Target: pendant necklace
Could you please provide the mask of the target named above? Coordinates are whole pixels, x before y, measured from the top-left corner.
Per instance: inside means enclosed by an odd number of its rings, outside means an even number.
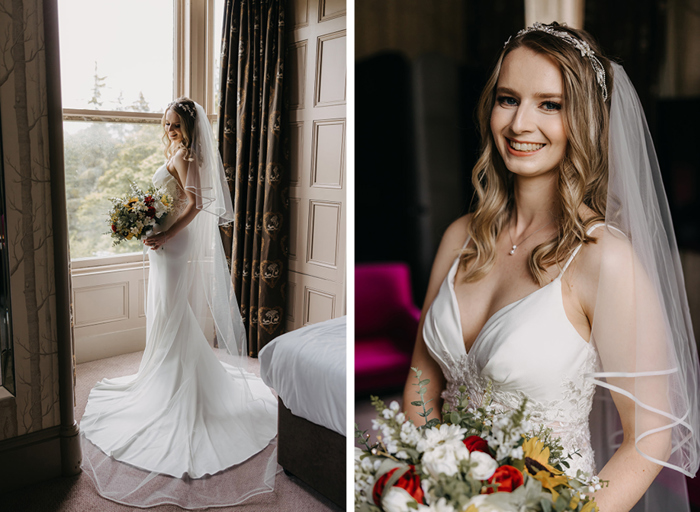
[[[509,255],[514,255],[515,252],[518,246],[518,245],[522,245],[526,240],[552,223],[554,221],[550,221],[526,237],[517,244],[513,243],[513,241],[512,237],[510,233],[510,228],[508,228],[508,233],[510,241],[512,245],[512,247],[510,251],[509,250]]]

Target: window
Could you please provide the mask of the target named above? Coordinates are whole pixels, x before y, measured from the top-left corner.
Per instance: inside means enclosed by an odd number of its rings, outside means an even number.
[[[71,260],[91,258],[83,263],[88,266],[99,265],[101,259],[123,253],[141,252],[142,244],[136,240],[114,247],[108,233],[107,213],[111,206],[109,198],[127,194],[130,181],[147,188],[155,171],[164,162],[161,117],[166,105],[176,97],[187,95],[202,105],[211,117],[215,116],[215,92],[218,88],[218,74],[213,71],[218,68],[223,0],[186,1],[177,0],[59,0],[59,8],[67,206],[71,255]]]

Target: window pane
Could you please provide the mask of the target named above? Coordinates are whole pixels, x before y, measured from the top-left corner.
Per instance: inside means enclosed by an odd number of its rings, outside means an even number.
[[[173,0],[59,0],[59,11],[63,108],[162,112],[173,97],[173,43],[174,39],[173,16]]]
[[[214,111],[210,114],[218,115],[220,95],[221,57],[221,51],[224,10],[225,10],[225,0],[214,0],[214,47],[214,79],[213,83],[214,95]]]
[[[161,125],[121,123],[96,123],[65,121],[64,125],[66,189],[71,258],[95,257],[132,252],[141,252],[143,245],[138,241],[123,242],[114,248],[109,233],[108,212],[111,208],[110,198],[127,194],[131,180],[143,189],[151,185],[151,180],[156,169],[164,163]]]

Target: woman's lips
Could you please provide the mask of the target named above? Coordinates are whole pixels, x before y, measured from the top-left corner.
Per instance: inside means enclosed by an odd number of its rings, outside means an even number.
[[[521,142],[506,138],[507,144],[506,144],[508,151],[512,154],[516,156],[528,156],[533,155],[537,153],[547,145],[543,143]]]

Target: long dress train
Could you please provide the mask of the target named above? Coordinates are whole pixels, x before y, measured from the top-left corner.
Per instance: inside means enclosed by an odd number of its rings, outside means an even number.
[[[145,483],[167,475],[190,486],[205,483],[193,480],[217,473],[245,461],[267,447],[276,434],[277,403],[269,388],[257,377],[240,367],[241,357],[237,358],[235,366],[220,362],[205,335],[205,331],[213,331],[213,322],[202,315],[201,277],[196,260],[208,257],[195,254],[200,248],[195,246],[195,230],[203,228],[197,217],[208,214],[200,212],[193,222],[166,243],[161,250],[148,250],[150,264],[148,286],[146,348],[137,374],[99,382],[91,391],[81,425],[84,438],[101,450],[101,455],[87,442],[82,443],[95,460],[84,463],[102,495],[120,502],[143,506],[150,504],[133,499]],[[234,503],[269,486],[270,472],[273,476],[277,465],[264,457],[249,469],[261,473],[259,479],[252,475],[246,477],[251,483],[220,504]],[[175,207],[162,229],[167,229],[187,203],[187,198],[164,165],[154,175],[154,184],[169,191],[175,199]],[[163,492],[160,502],[184,504],[175,495],[182,491]],[[106,455],[131,468],[121,468],[111,463]],[[115,473],[130,472],[131,476],[115,477]]]

